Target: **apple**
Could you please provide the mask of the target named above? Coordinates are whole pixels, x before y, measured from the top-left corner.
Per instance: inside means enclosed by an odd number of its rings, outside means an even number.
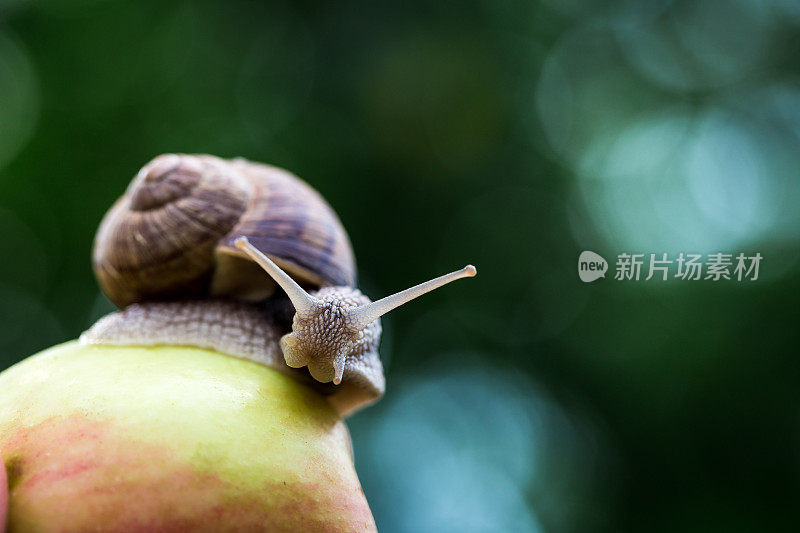
[[[0,454],[4,462],[8,491],[0,489],[0,513],[7,511],[7,525],[10,531],[375,531],[375,524],[354,468],[349,434],[344,422],[317,392],[297,381],[263,365],[200,348],[178,347],[87,346],[71,341],[28,358],[0,374]]]

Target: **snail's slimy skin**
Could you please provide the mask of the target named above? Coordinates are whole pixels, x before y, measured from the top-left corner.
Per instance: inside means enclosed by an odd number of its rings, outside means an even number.
[[[72,341],[29,358],[0,374],[0,449],[9,477],[9,529],[15,531],[53,530],[154,531],[229,531],[252,530],[289,531],[370,531],[376,528],[353,466],[348,431],[339,416],[319,394],[295,380],[263,365],[200,348],[167,346],[147,347],[81,345]]]
[[[293,318],[292,332],[281,338],[281,348],[288,366],[295,368],[307,366],[312,377],[320,382],[342,383],[344,371],[348,371],[348,381],[359,384],[367,391],[373,391],[375,397],[381,396],[386,385],[378,352],[378,347],[382,330],[380,319],[376,320],[362,327],[351,323],[349,312],[360,305],[368,304],[370,300],[357,289],[346,287],[325,287],[313,293],[315,303],[306,313],[297,312]]]
[[[312,386],[330,402],[341,416],[346,416],[374,402],[382,396],[385,386],[382,366],[377,351],[377,344],[380,334],[380,321],[375,321],[365,330],[372,333],[362,339],[356,338],[341,360],[344,379],[337,385],[318,383],[299,368],[307,364],[314,377],[322,382],[333,380],[333,361],[338,352],[328,347],[337,345],[313,330],[304,336],[317,344],[300,341],[305,353],[322,355],[317,359],[298,359],[289,349],[282,352],[278,342],[283,332],[269,314],[256,304],[221,300],[194,300],[196,301],[152,302],[131,305],[123,310],[103,317],[80,337],[80,343],[90,345],[155,346],[164,345],[201,347],[260,363]],[[331,371],[326,380],[320,378],[318,367]],[[347,291],[360,294],[355,288]]]

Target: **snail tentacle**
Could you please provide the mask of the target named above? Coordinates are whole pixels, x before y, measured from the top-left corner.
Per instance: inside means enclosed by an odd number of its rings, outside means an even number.
[[[478,270],[472,265],[468,265],[463,268],[417,285],[363,306],[351,311],[352,320],[361,327],[365,326],[390,311],[424,294],[458,279],[475,276]]]
[[[248,238],[243,236],[236,239],[234,243],[236,247],[248,254],[256,263],[264,269],[285,292],[290,299],[297,313],[306,314],[313,308],[316,303],[312,297],[293,279],[281,269],[270,259],[266,255],[250,244]]]

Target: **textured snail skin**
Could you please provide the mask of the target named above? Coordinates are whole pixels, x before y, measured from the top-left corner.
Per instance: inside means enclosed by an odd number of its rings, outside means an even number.
[[[285,345],[282,351],[278,341],[283,334],[282,344],[294,338],[297,333],[287,334],[276,325],[277,320],[256,304],[223,300],[193,300],[195,301],[156,302],[133,304],[121,311],[103,317],[80,337],[80,343],[88,345],[144,346],[172,345],[205,347],[224,354],[249,360],[267,366],[313,387],[325,397],[341,416],[346,416],[378,400],[385,391],[385,380],[377,349],[380,333],[380,322],[376,321],[344,347],[328,341],[336,336],[324,331],[299,329],[304,340],[295,341],[302,345],[301,356]],[[335,386],[329,383],[333,378],[333,356],[344,350],[341,360],[343,371],[342,383]],[[348,289],[349,298],[344,303],[353,306],[366,298],[354,289]],[[336,320],[310,321],[311,325],[336,326]],[[341,293],[341,289],[325,288],[314,294]],[[307,323],[296,315],[294,322]],[[300,369],[307,364],[311,374]],[[306,360],[306,354],[314,358]]]
[[[349,436],[345,424],[319,394],[304,385],[266,366],[199,348],[164,346],[150,348],[81,345],[71,342],[33,356],[0,374],[0,448],[9,476],[8,528],[13,531],[264,531],[375,531],[374,522],[353,467]]]
[[[378,395],[382,394],[384,385],[382,368],[378,354],[378,347],[382,330],[380,320],[375,320],[363,328],[352,325],[348,311],[371,301],[357,289],[346,287],[325,287],[311,294],[317,303],[306,313],[298,311],[293,318],[292,332],[281,337],[281,347],[287,364],[294,368],[308,367],[310,374],[319,382],[342,381],[345,371],[351,379],[356,375],[369,375]],[[342,369],[342,376],[336,377],[337,367]],[[357,367],[360,371],[354,372]]]

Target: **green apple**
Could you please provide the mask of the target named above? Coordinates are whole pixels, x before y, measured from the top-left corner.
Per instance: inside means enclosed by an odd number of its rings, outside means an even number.
[[[8,493],[0,489],[0,503],[7,498],[8,528],[12,531],[366,531],[376,528],[354,468],[349,435],[345,424],[320,394],[291,378],[259,364],[199,348],[168,346],[153,347],[85,346],[72,341],[32,356],[0,374],[0,449],[8,480]]]

